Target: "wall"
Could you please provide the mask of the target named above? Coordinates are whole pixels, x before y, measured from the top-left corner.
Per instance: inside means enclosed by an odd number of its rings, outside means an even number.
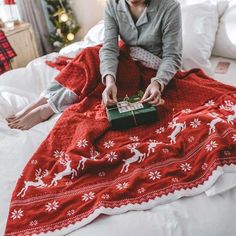
[[[103,15],[105,0],[71,0],[71,5],[74,12],[76,16],[78,22],[81,28],[77,37],[78,38],[82,38],[88,31],[91,27],[95,25],[98,21],[102,19]]]

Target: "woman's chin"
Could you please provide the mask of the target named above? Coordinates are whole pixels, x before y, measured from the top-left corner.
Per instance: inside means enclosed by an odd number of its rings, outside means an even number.
[[[131,6],[135,6],[142,5],[146,2],[143,0],[127,0],[127,3]]]

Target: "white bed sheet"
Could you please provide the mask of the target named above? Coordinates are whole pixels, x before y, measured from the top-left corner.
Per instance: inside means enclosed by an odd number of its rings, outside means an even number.
[[[224,193],[209,197],[204,193],[188,198],[183,198],[177,201],[167,204],[158,206],[150,210],[144,211],[132,211],[120,215],[108,216],[101,216],[90,224],[70,234],[70,236],[106,236],[110,235],[115,236],[121,235],[132,236],[147,235],[152,236],[156,235],[169,236],[200,236],[236,236],[236,226],[235,222],[236,214],[236,187]],[[28,131],[10,130],[4,118],[22,109],[27,104],[34,100],[52,79],[57,75],[57,71],[49,67],[44,63],[45,59],[53,59],[58,54],[51,54],[45,57],[37,59],[32,62],[25,68],[14,70],[3,75],[0,81],[0,183],[0,234],[3,236],[7,217],[11,194],[13,190],[17,179],[25,165],[39,145],[47,135],[59,117],[61,115],[55,115],[50,120],[37,125]],[[220,80],[225,83],[235,85],[236,69],[236,61],[232,61],[232,75],[231,73],[221,77],[217,75],[216,79]],[[212,58],[213,67],[219,58]]]

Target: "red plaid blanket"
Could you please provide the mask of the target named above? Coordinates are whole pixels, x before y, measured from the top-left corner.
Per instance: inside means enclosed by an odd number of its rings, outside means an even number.
[[[14,50],[11,46],[3,31],[1,29],[0,31],[0,75],[6,71],[8,71],[10,68],[10,60],[16,56],[16,54]]]
[[[158,123],[137,127],[123,131],[113,131],[109,129],[109,125],[104,108],[101,104],[101,95],[104,88],[100,81],[99,66],[99,46],[86,49],[64,67],[56,80],[77,93],[79,97],[78,102],[66,110],[46,139],[41,145],[28,163],[18,181],[12,197],[6,231],[6,235],[29,235],[50,232],[54,235],[63,235],[83,226],[89,223],[101,214],[117,214],[132,210],[140,210],[149,209],[156,205],[175,200],[181,197],[199,194],[209,188],[222,173],[227,166],[236,171],[236,88],[219,83],[206,76],[202,71],[197,69],[185,72],[178,72],[163,94],[166,103],[157,109],[159,119]],[[121,50],[117,84],[119,89],[119,96],[136,93],[139,89],[145,87],[155,72],[131,60],[127,50],[124,46]]]

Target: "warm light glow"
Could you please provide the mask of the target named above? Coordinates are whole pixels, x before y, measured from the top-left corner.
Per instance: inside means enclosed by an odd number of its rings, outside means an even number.
[[[73,33],[69,33],[67,36],[67,39],[70,41],[74,40],[75,36]]]
[[[60,15],[60,21],[65,22],[67,22],[69,18],[67,14],[68,13],[64,13]]]
[[[107,0],[97,0],[100,5],[104,6],[106,1]]]

